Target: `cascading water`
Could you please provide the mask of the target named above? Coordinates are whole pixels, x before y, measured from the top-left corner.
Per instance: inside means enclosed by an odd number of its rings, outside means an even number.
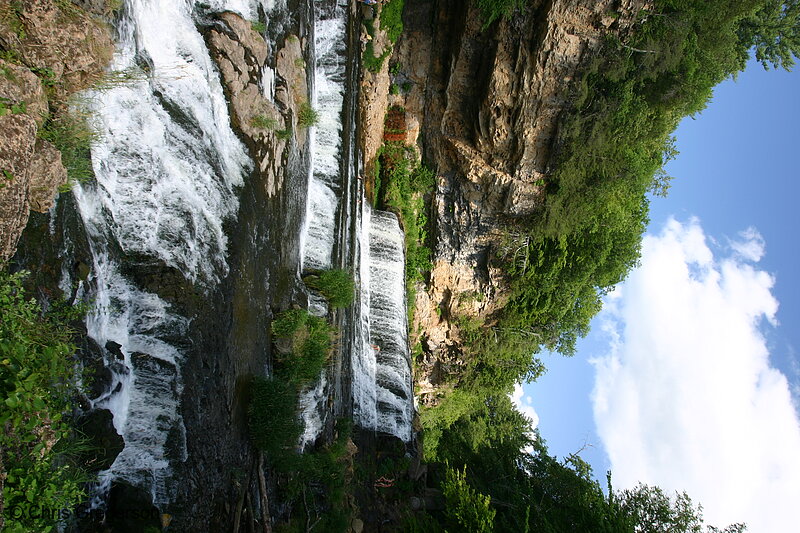
[[[362,225],[356,232],[354,265],[356,282],[359,286],[359,301],[352,321],[342,326],[351,330],[350,354],[351,386],[355,422],[364,428],[394,435],[406,441],[410,440],[413,407],[404,283],[404,237],[396,218],[391,213],[371,212],[359,186],[358,193],[362,201],[348,206],[356,211],[353,218],[344,217],[348,224]],[[316,62],[312,103],[320,116],[319,124],[312,132],[312,160],[302,254],[303,269],[323,269],[332,267],[340,192],[348,189],[342,178],[342,154],[354,155],[354,151],[342,143],[342,113],[346,88],[346,21],[348,4],[346,0],[317,0],[314,5],[316,10],[315,37]],[[324,408],[324,375],[317,386],[301,394],[300,401],[305,430],[301,442],[303,446],[316,439],[325,418],[319,415]],[[309,309],[321,314],[326,309],[313,299]],[[344,161],[350,170],[345,173],[350,180],[355,179],[352,161]]]
[[[394,435],[407,442],[411,437],[411,421],[413,414],[412,381],[408,346],[404,254],[404,234],[394,214],[373,210],[364,202],[362,223],[360,277],[362,288],[360,300],[361,329],[361,343],[355,345],[352,360],[352,385],[355,422],[362,427]]]
[[[341,167],[342,139],[342,113],[345,90],[347,0],[317,0],[314,4],[315,21],[314,28],[314,62],[315,66],[311,102],[319,117],[317,125],[311,128],[310,135],[312,149],[305,222],[302,234],[301,265],[303,269],[326,269],[332,267],[336,225],[336,218],[339,202],[337,192],[343,190]],[[326,382],[324,372],[315,386],[301,392],[299,402],[304,428],[300,444],[303,448],[315,440],[323,427],[326,394],[325,389]],[[328,311],[322,300],[310,295],[309,300],[309,310],[313,313],[320,315]]]
[[[193,2],[166,0],[128,0],[118,23],[118,48],[111,68],[135,74],[134,80],[91,95],[100,139],[91,148],[97,182],[76,187],[75,196],[88,237],[94,263],[89,283],[94,306],[87,319],[88,335],[105,349],[105,364],[112,374],[111,387],[92,402],[97,407],[109,408],[113,415],[113,424],[126,443],[109,470],[101,474],[105,491],[115,478],[150,491],[155,505],[167,504],[174,497],[176,482],[171,476],[174,462],[186,460],[185,430],[180,412],[182,388],[180,343],[189,323],[156,295],[140,289],[122,274],[120,251],[124,257],[148,258],[180,272],[187,281],[208,288],[228,273],[226,258],[227,238],[223,230],[223,221],[237,212],[236,190],[253,166],[243,146],[230,127],[227,106],[218,75],[192,17]],[[270,0],[218,0],[204,3],[213,9],[238,11],[247,18],[256,19],[258,6],[267,13],[274,3]]]
[[[345,93],[347,0],[317,0],[314,4],[316,20],[314,34],[315,66],[311,104],[318,111],[319,119],[317,125],[311,128],[312,162],[310,170],[307,203],[307,211],[302,248],[302,268],[307,269],[325,269],[331,267],[336,223],[336,215],[339,204],[337,195],[341,189],[342,111]]]

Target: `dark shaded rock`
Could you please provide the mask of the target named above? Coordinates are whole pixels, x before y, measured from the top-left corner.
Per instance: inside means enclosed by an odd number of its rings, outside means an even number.
[[[140,533],[149,527],[153,527],[160,532],[161,528],[161,513],[152,503],[150,494],[144,490],[121,481],[115,481],[112,485],[108,498],[105,522],[115,533]]]
[[[122,352],[122,345],[116,342],[112,341],[107,341],[105,345],[105,349],[119,360],[124,360],[124,355]]]
[[[95,409],[84,414],[76,422],[77,429],[89,438],[94,449],[87,454],[86,461],[87,467],[92,471],[98,471],[108,469],[122,450],[124,446],[124,439],[117,433],[113,423],[113,415],[108,409]]]

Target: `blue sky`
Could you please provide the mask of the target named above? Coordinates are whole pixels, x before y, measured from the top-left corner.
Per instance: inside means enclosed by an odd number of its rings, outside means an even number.
[[[736,80],[720,84],[705,112],[684,120],[675,134],[680,155],[666,169],[675,178],[667,199],[654,198],[642,267],[615,294],[574,357],[545,356],[548,373],[535,384],[525,386],[520,402],[535,409],[542,434],[552,453],[560,457],[583,448],[582,456],[592,464],[599,480],[613,464],[615,486],[621,488],[640,480],[672,489],[684,489],[705,508],[708,521],[720,525],[745,519],[754,532],[780,527],[785,517],[762,518],[766,506],[778,503],[786,492],[800,497],[800,462],[784,457],[798,454],[785,446],[800,445],[800,428],[796,412],[800,387],[800,367],[795,349],[800,348],[800,262],[796,233],[800,227],[800,169],[800,72],[766,71],[753,62]],[[723,479],[740,453],[754,458],[730,480]],[[731,486],[731,493],[712,489],[722,482]]]

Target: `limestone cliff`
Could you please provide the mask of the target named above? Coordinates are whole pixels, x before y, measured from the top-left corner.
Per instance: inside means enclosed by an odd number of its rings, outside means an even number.
[[[390,96],[389,103],[405,106],[409,123],[420,122],[419,143],[425,162],[437,170],[438,182],[433,201],[435,241],[434,264],[428,285],[417,292],[414,331],[420,334],[425,355],[417,362],[417,393],[422,403],[432,403],[441,375],[458,355],[459,335],[454,316],[489,317],[507,301],[507,284],[503,271],[491,262],[492,251],[501,245],[504,222],[532,214],[542,207],[544,179],[551,170],[559,123],[570,108],[570,95],[582,68],[599,48],[606,35],[624,36],[631,29],[633,16],[645,6],[645,0],[558,0],[531,2],[524,11],[485,27],[480,11],[466,3],[452,0],[407,3],[404,15],[405,31],[391,60],[396,66],[392,81],[409,89]],[[367,137],[380,135],[380,131],[367,131]]]
[[[0,179],[0,264],[13,255],[18,240],[28,220],[30,210],[43,212],[49,209],[58,190],[67,180],[67,172],[61,160],[61,154],[54,146],[37,135],[51,113],[57,113],[64,109],[69,95],[87,87],[99,79],[113,52],[113,46],[108,29],[76,6],[63,7],[50,0],[28,0],[24,2],[10,2],[2,0],[0,4],[0,50],[4,59],[0,59]]]

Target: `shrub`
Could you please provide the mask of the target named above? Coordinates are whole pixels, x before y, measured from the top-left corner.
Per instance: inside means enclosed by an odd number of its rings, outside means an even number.
[[[294,448],[299,438],[301,429],[296,415],[297,407],[297,394],[293,385],[287,381],[270,377],[257,377],[252,380],[250,391],[251,397],[248,410],[250,436],[255,446],[266,453],[269,460],[276,467],[290,461],[295,453]]]
[[[308,127],[316,125],[319,121],[319,113],[311,106],[309,102],[303,102],[300,107],[298,114],[298,125],[301,127]]]
[[[352,277],[347,271],[339,269],[333,269],[324,271],[317,275],[308,276],[304,280],[308,286],[321,292],[325,297],[333,308],[343,308],[349,306],[353,302],[355,289]]]
[[[288,337],[295,333],[299,328],[305,325],[309,317],[308,311],[302,309],[291,309],[278,314],[272,323],[272,331],[275,336],[280,337]]]
[[[72,343],[74,332],[67,326],[70,320],[77,318],[77,310],[66,308],[44,314],[36,300],[25,298],[22,284],[27,273],[9,274],[0,271],[0,401],[3,406],[0,417],[0,451],[7,474],[3,494],[6,508],[30,509],[32,518],[23,523],[12,516],[7,516],[4,531],[46,531],[54,526],[57,511],[74,507],[85,496],[82,487],[87,477],[73,461],[72,456],[76,450],[72,431],[66,417],[71,410],[71,396],[77,383],[72,356],[76,348]],[[35,516],[38,509],[50,511]]]
[[[333,328],[324,319],[309,315],[305,330],[300,333],[297,345],[293,352],[293,356],[287,365],[291,380],[300,386],[304,386],[316,381],[329,358],[333,343]]]

